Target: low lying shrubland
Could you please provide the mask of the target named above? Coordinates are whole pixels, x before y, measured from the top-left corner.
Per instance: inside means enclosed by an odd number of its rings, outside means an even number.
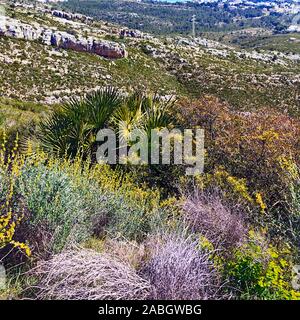
[[[293,265],[298,263],[300,183],[299,174],[299,145],[298,136],[300,125],[297,119],[267,110],[246,114],[232,111],[229,106],[209,96],[197,101],[164,102],[153,96],[137,95],[125,97],[114,90],[103,90],[82,100],[77,100],[58,110],[40,125],[38,139],[19,142],[17,137],[14,143],[7,145],[7,137],[3,134],[0,158],[0,261],[9,269],[9,282],[17,284],[8,287],[5,296],[11,298],[50,299],[300,299],[300,293],[292,287]],[[179,126],[188,128],[199,127],[206,129],[206,157],[205,173],[192,178],[184,176],[184,166],[113,166],[97,163],[94,158],[96,131],[100,128],[119,128],[118,135],[124,137],[140,124],[147,129]],[[113,100],[113,109],[106,112]],[[64,120],[73,121],[65,127]],[[70,111],[74,116],[69,119]]]

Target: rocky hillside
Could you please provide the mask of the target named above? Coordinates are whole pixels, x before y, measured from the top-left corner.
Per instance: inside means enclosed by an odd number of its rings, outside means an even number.
[[[22,39],[26,41],[38,41],[43,44],[57,48],[68,49],[80,52],[86,52],[98,55],[110,59],[118,59],[127,57],[127,53],[124,46],[111,41],[98,40],[97,38],[91,37],[85,37],[81,35],[75,35],[68,32],[55,29],[54,30],[49,27],[40,25],[39,23],[30,24],[26,24],[16,19],[5,18],[0,20],[0,36],[8,37],[18,39]],[[49,13],[60,17],[63,19],[67,19],[78,18],[74,15],[64,14],[63,12],[55,11]],[[82,27],[83,29],[87,26],[84,24],[77,23],[78,28]]]
[[[288,54],[273,50],[249,50],[202,38],[195,39],[172,36],[157,37],[102,21],[97,21],[85,16],[54,10],[42,3],[35,6],[20,4],[6,8],[6,18],[0,23],[0,72],[1,76],[0,87],[1,96],[23,100],[30,100],[51,103],[58,102],[71,95],[78,95],[105,85],[114,85],[126,90],[138,89],[156,91],[164,95],[177,94],[191,96],[200,96],[204,94],[213,94],[229,102],[232,106],[241,110],[267,106],[289,111],[291,113],[298,113],[300,88],[300,55],[293,53]]]

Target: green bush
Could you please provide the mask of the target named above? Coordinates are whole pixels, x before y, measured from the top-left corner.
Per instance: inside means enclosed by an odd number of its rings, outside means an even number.
[[[271,244],[267,243],[264,238],[260,235],[251,231],[248,242],[242,247],[235,250],[233,258],[224,262],[224,270],[226,279],[229,279],[229,289],[234,291],[237,298],[245,299],[282,300],[300,300],[300,292],[293,290],[291,283],[292,277],[292,262],[290,258],[291,253],[289,247],[285,247],[277,248]]]
[[[28,241],[32,247],[33,252],[43,250],[56,253],[73,244],[79,244],[92,236],[105,237],[106,233],[122,236],[127,239],[140,241],[151,231],[161,227],[168,222],[167,218],[170,214],[170,210],[165,207],[160,207],[160,195],[158,191],[144,189],[137,186],[131,181],[131,177],[115,172],[107,166],[101,165],[92,165],[87,161],[83,161],[78,158],[72,161],[67,159],[61,160],[45,157],[44,153],[38,153],[33,156],[22,156],[16,160],[11,159],[18,170],[16,178],[14,193],[14,206],[13,211],[19,210],[21,205],[26,206],[26,218],[16,240]],[[0,195],[3,202],[8,191],[10,177],[13,173],[6,166],[5,173],[1,175],[1,182]],[[120,181],[120,175],[124,177]]]
[[[176,219],[170,216],[171,213],[168,208],[161,208],[159,205],[159,201],[157,201],[157,205],[153,207],[146,202],[138,202],[134,199],[129,199],[124,195],[113,194],[108,201],[108,210],[110,218],[107,230],[111,235],[124,237],[130,240],[141,241],[150,233],[160,230],[170,228],[176,228]]]
[[[93,218],[103,210],[103,203],[105,200],[105,196],[98,192],[95,187],[91,186],[84,180],[79,184],[75,183],[78,182],[58,167],[47,168],[45,165],[41,164],[37,166],[25,165],[18,180],[17,187],[18,193],[24,197],[27,206],[31,213],[29,224],[33,227],[37,229],[42,226],[46,228],[53,236],[53,250],[57,252],[61,251],[66,244],[74,242],[77,243],[87,239],[92,233],[93,223],[92,225]]]

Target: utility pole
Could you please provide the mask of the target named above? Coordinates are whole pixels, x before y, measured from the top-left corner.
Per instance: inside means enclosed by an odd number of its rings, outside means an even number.
[[[196,19],[196,15],[193,15],[192,18],[191,23],[192,21],[192,37],[195,38],[196,36],[195,27]]]

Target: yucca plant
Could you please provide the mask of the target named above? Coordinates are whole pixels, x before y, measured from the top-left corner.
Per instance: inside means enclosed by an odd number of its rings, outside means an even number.
[[[45,150],[56,153],[60,155],[67,153],[68,155],[72,155],[76,154],[79,148],[85,149],[88,148],[88,144],[91,127],[87,121],[86,106],[83,100],[73,99],[64,105],[60,110],[56,111],[47,119],[40,124],[40,138],[42,146]]]
[[[157,96],[150,95],[146,96],[140,93],[134,93],[134,94],[126,98],[123,104],[115,113],[112,118],[113,125],[117,127],[119,134],[120,141],[130,139],[130,132],[135,129],[145,130],[150,139],[151,129],[160,129],[168,127],[172,123],[172,119],[170,115],[170,109],[174,102],[173,100],[163,101]]]
[[[123,104],[113,115],[111,124],[117,129],[119,140],[119,147],[122,148],[125,146],[129,147],[135,144],[132,134],[132,130],[139,130],[146,132],[148,141],[148,156],[150,161],[152,147],[157,149],[157,145],[152,145],[151,138],[151,129],[159,129],[170,128],[173,126],[172,107],[174,104],[174,99],[162,100],[159,96],[153,95],[149,95],[147,96],[139,93],[135,93],[125,99]],[[162,186],[165,182],[167,188],[170,185],[169,180],[170,173],[165,166],[151,164],[146,167],[129,166],[126,168],[134,172],[145,182],[149,176],[149,183],[152,185],[158,185]],[[136,155],[137,157],[133,157],[134,160],[138,159],[140,155]],[[131,163],[130,158],[127,164]]]
[[[120,107],[122,99],[120,93],[115,88],[106,88],[87,95],[83,98],[74,98],[64,104],[60,110],[56,111],[46,120],[41,123],[40,128],[40,139],[42,147],[49,152],[53,152],[59,155],[65,155],[74,156],[80,152],[86,155],[90,153],[95,143],[95,138],[97,133],[101,128],[105,127],[114,111]]]
[[[62,106],[60,110],[55,111],[51,116],[40,124],[40,139],[43,149],[49,152],[53,152],[61,156],[67,155],[73,157],[79,153],[89,156],[94,149],[96,142],[96,135],[99,130],[110,125],[117,130],[120,142],[125,141],[130,143],[130,133],[135,129],[145,130],[150,140],[151,129],[162,128],[168,127],[171,122],[169,110],[172,105],[172,101],[163,101],[157,96],[146,96],[140,93],[135,93],[126,97],[120,93],[117,89],[111,88],[105,88],[92,93],[88,94],[83,98],[73,98]]]
[[[117,89],[109,87],[110,88],[103,89],[90,94],[86,97],[85,101],[87,109],[88,122],[93,126],[93,131],[96,132],[105,126],[112,115],[121,105],[123,100],[121,94]]]
[[[143,114],[142,105],[142,96],[136,93],[124,99],[122,106],[115,112],[112,118],[111,124],[117,129],[119,136],[119,141],[128,141],[130,138],[130,134],[132,130],[142,127]]]
[[[144,98],[144,106],[143,128],[147,131],[148,137],[151,133],[151,129],[159,129],[166,128],[170,126],[172,122],[172,118],[170,112],[172,106],[174,102],[172,99],[165,101],[160,100],[157,96],[152,97],[148,97]]]

